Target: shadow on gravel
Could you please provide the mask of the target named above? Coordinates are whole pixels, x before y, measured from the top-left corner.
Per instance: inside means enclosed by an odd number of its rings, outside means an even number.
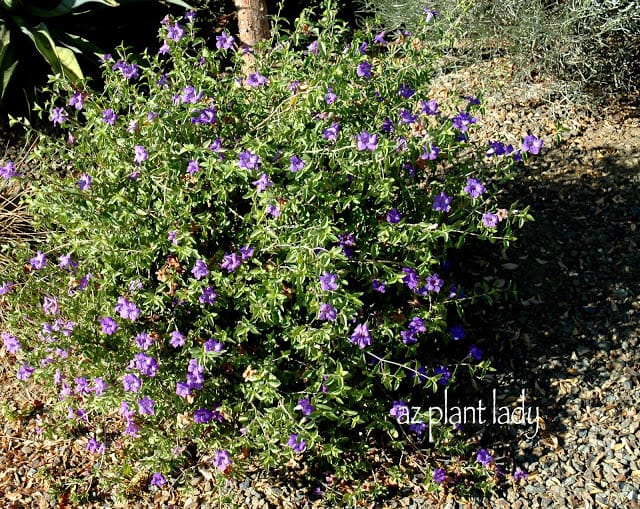
[[[505,205],[515,200],[530,206],[535,222],[526,224],[506,254],[508,259],[493,256],[494,277],[513,281],[518,293],[517,298],[481,313],[475,326],[479,344],[492,359],[497,372],[480,385],[485,401],[491,401],[493,388],[498,390],[498,400],[510,405],[526,390],[526,407],[539,407],[541,421],[540,430],[534,438],[526,438],[536,431],[535,426],[491,425],[481,430],[481,443],[506,454],[499,462],[509,472],[513,467],[536,462],[549,451],[572,447],[570,426],[588,413],[583,409],[611,403],[606,390],[612,372],[629,373],[625,388],[630,390],[636,384],[640,355],[637,338],[640,328],[640,146],[624,151],[598,146],[586,150],[575,143],[548,150],[536,165],[524,170],[504,200]]]

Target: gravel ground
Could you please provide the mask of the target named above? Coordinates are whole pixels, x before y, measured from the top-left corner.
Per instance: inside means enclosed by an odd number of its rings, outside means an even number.
[[[469,501],[467,507],[525,508],[548,507],[637,507],[640,490],[640,347],[640,255],[637,230],[640,219],[640,122],[637,108],[620,106],[595,110],[560,100],[549,102],[546,83],[519,85],[510,82],[511,69],[503,60],[482,64],[435,83],[434,96],[474,94],[481,86],[489,84],[485,97],[486,112],[478,134],[518,142],[528,130],[545,139],[544,153],[525,170],[504,195],[505,206],[515,199],[531,206],[536,222],[526,224],[505,258],[495,257],[490,262],[491,277],[514,281],[519,298],[478,314],[473,334],[476,341],[494,361],[497,371],[486,380],[479,391],[497,390],[501,401],[526,390],[527,406],[540,409],[539,431],[534,438],[526,438],[532,430],[516,426],[488,427],[479,431],[480,442],[492,448],[498,463],[508,471],[516,464],[530,473],[528,478],[516,484],[506,481],[489,498]],[[35,429],[47,419],[33,405],[41,396],[33,386],[26,395],[9,375],[10,360],[0,352],[0,400],[4,401],[0,421],[0,500],[8,508],[63,507],[64,496],[49,490],[63,479],[67,486],[90,492],[95,483],[81,441],[39,439]],[[213,496],[211,472],[196,466],[181,479],[190,490],[161,490],[142,496],[132,487],[126,503],[118,505],[111,496],[102,496],[93,507],[229,507]],[[312,501],[303,487],[256,472],[246,479],[230,482],[229,491],[238,507],[292,508],[323,507],[322,501]],[[365,507],[395,508],[456,507],[458,503],[446,498],[436,500],[419,491],[419,476],[393,499]],[[26,414],[19,419],[8,419],[9,411]],[[488,258],[480,252],[478,260]]]

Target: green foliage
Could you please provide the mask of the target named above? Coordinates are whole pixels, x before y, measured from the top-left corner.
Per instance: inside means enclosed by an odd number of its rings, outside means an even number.
[[[97,16],[102,12],[101,6],[116,7],[120,4],[114,0],[63,0],[52,2],[38,1],[28,2],[21,0],[0,0],[0,103],[5,96],[6,91],[20,67],[19,63],[33,65],[33,60],[38,54],[46,61],[52,73],[62,75],[74,83],[79,83],[84,77],[77,55],[92,55],[97,59],[98,49],[93,42],[75,32],[68,32],[65,28],[69,22],[68,18],[94,10]],[[171,3],[188,8],[188,4],[180,0],[167,0]],[[128,0],[123,3],[134,3],[135,0]]]
[[[533,0],[529,2],[484,0],[473,2],[465,0],[435,0],[427,5],[440,14],[433,22],[438,30],[451,35],[452,44],[448,47],[440,44],[440,39],[436,40],[437,45],[448,58],[448,69],[453,66],[462,67],[481,59],[504,54],[514,61],[514,67],[520,79],[530,79],[540,75],[553,76],[567,82],[575,82],[589,90],[599,92],[629,92],[637,89],[637,77],[640,70],[640,3],[636,0],[609,0],[596,2],[592,0],[564,1]],[[387,30],[396,30],[402,27],[411,28],[422,13],[425,3],[413,0],[396,1],[382,0],[366,0],[361,3],[367,11],[378,16],[380,25]]]
[[[17,354],[19,378],[30,377],[60,393],[61,428],[78,430],[118,454],[124,479],[155,470],[170,475],[190,461],[184,450],[196,447],[201,462],[212,460],[221,475],[237,475],[254,462],[267,469],[302,460],[345,479],[370,470],[370,447],[383,447],[397,455],[409,448],[420,448],[433,466],[453,454],[456,460],[446,467],[451,475],[489,483],[495,472],[476,463],[473,448],[449,426],[426,421],[412,430],[389,414],[406,405],[427,407],[442,396],[443,388],[485,372],[490,364],[469,354],[469,342],[453,338],[452,327],[462,323],[464,303],[499,293],[485,282],[464,294],[458,284],[465,270],[446,261],[469,239],[508,244],[514,227],[531,218],[526,210],[498,209],[496,194],[513,173],[520,150],[488,159],[485,144],[471,136],[477,100],[437,105],[428,101],[433,58],[420,42],[430,25],[424,25],[410,38],[375,42],[369,29],[352,37],[328,9],[316,26],[305,12],[290,32],[281,27],[256,53],[253,74],[243,76],[244,56],[238,47],[210,50],[188,22],[183,37],[172,19],[160,31],[170,54],[134,57],[123,55],[104,64],[105,90],[100,94],[57,78],[45,115],[59,126],[58,136],[43,136],[33,159],[46,169],[54,158],[72,171],[34,182],[30,208],[38,227],[50,231],[46,241],[24,252],[11,277],[16,286],[3,297],[10,308],[9,329],[22,346]],[[486,192],[470,193],[470,178],[484,182]],[[117,330],[108,330],[106,317],[117,323]]]

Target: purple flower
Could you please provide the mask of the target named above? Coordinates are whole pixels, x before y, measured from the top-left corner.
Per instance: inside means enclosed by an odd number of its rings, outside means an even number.
[[[193,104],[197,103],[203,98],[204,94],[203,92],[196,93],[196,88],[190,85],[184,88],[181,96],[180,97],[181,102],[184,104],[188,103]]]
[[[412,114],[409,110],[403,109],[400,112],[400,122],[406,124],[411,124],[417,121],[417,115]]]
[[[288,87],[294,95],[296,94],[300,83],[298,80],[294,80],[293,82],[288,85]]]
[[[497,156],[503,155],[507,153],[507,148],[504,144],[499,141],[489,141],[488,144],[490,148],[487,150],[486,154],[488,157]],[[513,146],[509,145],[511,147],[510,152],[514,151],[513,150]]]
[[[378,141],[378,134],[371,134],[363,130],[357,137],[357,148],[361,151],[366,150],[373,151],[376,149]]]
[[[52,316],[58,314],[59,310],[59,305],[57,300],[55,297],[51,297],[45,296],[44,301],[42,306],[44,314]]]
[[[68,271],[66,272],[71,272],[75,274],[77,270],[78,263],[72,260],[70,253],[59,256],[59,262],[57,266],[61,269]]]
[[[464,111],[460,111],[453,119],[452,126],[462,132],[468,131],[468,126],[477,122],[477,118],[471,116],[468,112]]]
[[[213,412],[205,408],[200,408],[195,411],[193,417],[195,423],[200,423],[205,424],[211,421],[213,416]]]
[[[244,260],[253,256],[254,250],[255,249],[251,246],[247,246],[245,245],[240,248],[241,259]]]
[[[181,397],[185,398],[191,394],[191,389],[189,385],[189,384],[182,382],[177,382],[176,385],[176,394]]]
[[[269,187],[273,185],[273,182],[269,180],[267,174],[263,172],[257,180],[252,182],[252,184],[256,186],[258,192],[262,192],[264,191]]]
[[[416,334],[420,333],[424,333],[428,332],[426,327],[423,319],[419,317],[413,317],[411,321],[408,326],[409,329],[412,333]]]
[[[84,191],[91,187],[92,183],[92,179],[90,175],[86,173],[83,173],[80,178],[77,182],[77,184],[81,191]]]
[[[318,52],[318,48],[319,44],[317,39],[307,46],[307,53],[316,55]]]
[[[480,449],[477,453],[476,460],[484,466],[487,466],[493,462],[494,460],[493,456],[485,449]]]
[[[451,376],[451,372],[449,370],[446,366],[442,366],[435,368],[434,372],[436,375],[440,375],[438,382],[441,385],[446,386]]]
[[[406,99],[410,99],[415,93],[415,90],[411,89],[409,85],[404,84],[400,84],[399,87],[398,95],[399,95]]]
[[[436,211],[448,212],[451,210],[451,206],[452,198],[445,193],[446,192],[441,192],[441,194],[434,197],[433,210]]]
[[[139,413],[145,415],[154,415],[155,411],[154,406],[155,408],[155,401],[148,396],[145,395],[143,398],[138,400],[138,405]]]
[[[108,124],[113,126],[115,123],[117,119],[117,115],[115,113],[113,109],[109,108],[110,109],[104,110],[102,111],[103,119],[104,122]]]
[[[110,317],[105,317],[100,320],[101,332],[107,335],[112,335],[117,331],[118,327],[117,323]]]
[[[453,339],[457,341],[465,338],[466,334],[462,326],[458,325],[453,325],[450,330],[450,333]]]
[[[266,208],[265,213],[275,218],[280,216],[280,211],[277,206],[273,204],[269,204]]]
[[[223,262],[221,264],[221,268],[225,269],[230,273],[239,267],[241,263],[241,258],[236,252],[229,254],[225,254],[223,258]]]
[[[473,178],[468,178],[466,186],[464,187],[464,191],[469,194],[473,199],[477,198],[483,194],[486,190],[485,186],[478,180]]]
[[[177,42],[183,37],[185,33],[183,28],[176,21],[176,23],[168,28],[168,30],[167,37]]]
[[[171,333],[171,336],[170,343],[173,347],[177,348],[183,346],[185,343],[185,337],[180,331],[176,330]]]
[[[54,108],[50,118],[54,125],[62,125],[68,118],[68,116],[64,108],[58,107]]]
[[[319,278],[321,285],[321,289],[324,291],[333,291],[338,289],[337,279],[337,275],[329,273],[330,272],[325,271]]]
[[[402,216],[401,215],[397,208],[393,208],[388,211],[386,218],[387,222],[391,224],[396,224],[400,222]]]
[[[13,282],[3,282],[0,286],[0,296],[5,295],[11,292],[15,285]]]
[[[232,49],[234,42],[234,38],[225,31],[218,36],[216,36],[216,48],[220,50],[227,50]]]
[[[406,151],[408,147],[407,146],[407,141],[405,137],[400,137],[397,139],[396,152]]]
[[[483,351],[475,345],[471,345],[469,349],[469,353],[468,356],[473,358],[477,361],[479,361],[482,359]]]
[[[223,472],[232,464],[229,453],[225,450],[217,450],[214,455],[212,462],[214,466]]]
[[[416,435],[420,437],[424,432],[427,428],[427,426],[423,421],[419,420],[409,425],[409,430],[415,433],[416,433]]]
[[[255,73],[251,73],[246,80],[246,84],[247,86],[256,87],[263,85],[267,82],[267,78],[259,73],[257,72]]]
[[[156,377],[159,367],[157,360],[155,358],[144,353],[139,353],[134,356],[134,358],[131,366],[137,370],[142,374],[148,377]]]
[[[432,478],[437,484],[439,484],[443,483],[446,479],[447,475],[445,471],[445,470],[438,468],[434,470]]]
[[[311,404],[311,400],[308,398],[303,398],[298,400],[298,405],[293,409],[297,410],[301,410],[303,415],[307,416],[311,414],[315,409],[315,407]]]
[[[204,343],[205,352],[209,352],[220,353],[224,350],[224,346],[222,342],[217,341],[213,339],[210,339]]]
[[[383,45],[386,44],[385,37],[386,34],[385,31],[381,31],[374,36],[374,40],[373,41],[374,43]]]
[[[378,292],[381,293],[385,293],[386,291],[386,285],[377,279],[372,280],[372,286],[373,290]]]
[[[327,105],[329,105],[335,102],[337,98],[337,96],[333,91],[331,87],[328,87],[327,93],[325,95],[325,101]]]
[[[192,175],[198,172],[200,169],[198,162],[194,160],[190,160],[188,163],[187,168],[187,172]]]
[[[358,64],[356,71],[357,76],[359,77],[363,77],[367,79],[371,79],[371,72],[372,66],[368,61],[364,60]]]
[[[91,437],[91,439],[90,437],[86,446],[86,450],[89,452],[99,454],[104,454],[106,451],[106,447],[104,443],[102,443],[98,442],[95,438]]]
[[[252,154],[250,150],[239,153],[239,164],[240,168],[249,169],[249,170],[257,168],[259,164],[259,156],[255,154]]]
[[[69,105],[73,107],[77,110],[82,110],[82,109],[84,105],[84,100],[83,96],[81,92],[74,92],[72,96],[69,100]]]
[[[539,154],[541,147],[542,149],[543,141],[539,139],[534,135],[529,135],[525,137],[521,148],[522,152],[528,152],[534,155]]]
[[[15,169],[14,162],[8,161],[4,166],[0,167],[0,175],[3,179],[8,180],[14,177],[19,177],[20,175]]]
[[[220,138],[216,138],[209,146],[209,150],[210,150],[214,152],[220,152],[222,148],[222,142]]]
[[[416,290],[418,286],[419,282],[418,275],[415,270],[411,268],[406,267],[401,270],[405,275],[403,279],[404,284],[411,290]]]
[[[499,220],[498,216],[496,214],[488,212],[489,213],[484,213],[482,218],[483,224],[485,227],[489,228],[493,228],[497,227]]]
[[[372,344],[372,339],[369,332],[367,324],[357,324],[355,329],[351,336],[349,340],[350,342],[358,345],[362,349]]]
[[[157,473],[154,473],[150,482],[150,484],[160,488],[166,484],[167,482],[166,478],[160,473],[156,472]]]
[[[320,310],[318,319],[325,321],[335,321],[337,316],[337,312],[335,308],[327,303],[322,303],[320,306]]]
[[[96,396],[98,396],[102,395],[107,388],[107,385],[104,380],[101,377],[97,377],[93,379],[93,391]]]
[[[16,375],[17,379],[22,380],[22,381],[26,380],[32,375],[35,370],[35,368],[27,363],[23,363],[18,370],[17,374]]]
[[[430,292],[439,293],[444,283],[444,282],[436,272],[426,278],[426,284],[424,288],[425,292]]]
[[[366,54],[367,49],[368,47],[368,43],[366,42],[361,43],[361,44],[358,49],[360,54],[362,55]]]
[[[287,445],[293,449],[297,453],[302,453],[306,448],[306,443],[303,439],[298,437],[298,434],[294,434],[296,433],[290,435]]]
[[[134,322],[140,315],[140,309],[132,302],[123,297],[119,297],[117,304],[114,309],[116,312],[120,314],[121,318],[128,319]]]
[[[392,120],[388,117],[386,117],[383,121],[381,127],[382,132],[390,133],[388,134],[393,133],[395,129]]]
[[[427,147],[425,147],[423,152],[420,157],[423,160],[436,160],[440,152],[440,148],[434,145],[429,144]]]
[[[408,417],[409,409],[404,400],[394,401],[391,409],[389,413],[394,418],[399,421],[404,417],[404,418]]]
[[[194,266],[191,270],[192,273],[197,280],[199,280],[205,277],[209,274],[208,268],[205,261],[200,259],[195,262]]]
[[[305,165],[304,161],[299,157],[296,155],[294,155],[290,157],[290,170],[291,172],[295,172],[299,171],[303,169]]]
[[[513,480],[517,482],[518,481],[527,479],[529,474],[524,470],[519,467],[517,467],[513,475]]]
[[[337,138],[340,130],[340,126],[339,124],[334,122],[331,126],[323,130],[323,138],[333,142],[337,141]]]
[[[425,20],[427,23],[431,21],[436,17],[439,15],[438,11],[431,9],[427,7],[423,7],[423,12],[425,16]]]
[[[138,392],[143,382],[135,374],[129,373],[124,376],[123,381],[123,387],[125,391],[132,392]]]
[[[171,50],[169,44],[168,46],[167,40],[164,40],[162,45],[160,46],[158,50],[158,54],[163,55],[170,54]]]
[[[215,300],[218,296],[214,291],[213,287],[209,286],[202,290],[202,294],[199,298],[199,302],[203,304],[207,304],[212,305],[214,304]]]
[[[14,336],[13,336],[6,332],[2,332],[0,336],[4,342],[4,346],[8,353],[15,355],[21,350],[21,345],[18,339]]]
[[[437,101],[433,100],[425,101],[426,100],[421,100],[421,113],[428,115],[435,115],[439,113],[438,108],[439,107]]]
[[[40,270],[47,266],[48,265],[48,261],[44,253],[40,251],[37,251],[36,256],[30,259],[30,263],[33,269],[36,270]]]
[[[140,164],[148,159],[148,153],[144,147],[140,145],[136,145],[134,148],[135,154],[134,159],[134,163],[139,164]]]
[[[202,109],[199,112],[196,110],[194,111],[198,113],[198,116],[191,119],[192,124],[197,125],[195,124],[211,125],[215,124],[217,120],[216,111],[214,107],[210,107]]]

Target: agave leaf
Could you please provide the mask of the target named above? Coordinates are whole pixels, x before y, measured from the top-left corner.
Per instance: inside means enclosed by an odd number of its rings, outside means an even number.
[[[2,99],[16,67],[18,63],[18,60],[10,44],[11,40],[10,38],[11,34],[4,20],[0,19],[0,99]]]
[[[50,35],[47,26],[43,23],[41,23],[33,28],[22,26],[21,29],[34,43],[38,51],[50,65],[55,73],[60,73],[75,81],[83,80],[83,74],[73,52],[69,48],[57,47]]]
[[[116,7],[120,4],[115,0],[60,0],[55,8],[47,9],[32,7],[30,10],[33,15],[43,18],[63,16],[86,4],[92,3],[96,3],[112,7]]]

